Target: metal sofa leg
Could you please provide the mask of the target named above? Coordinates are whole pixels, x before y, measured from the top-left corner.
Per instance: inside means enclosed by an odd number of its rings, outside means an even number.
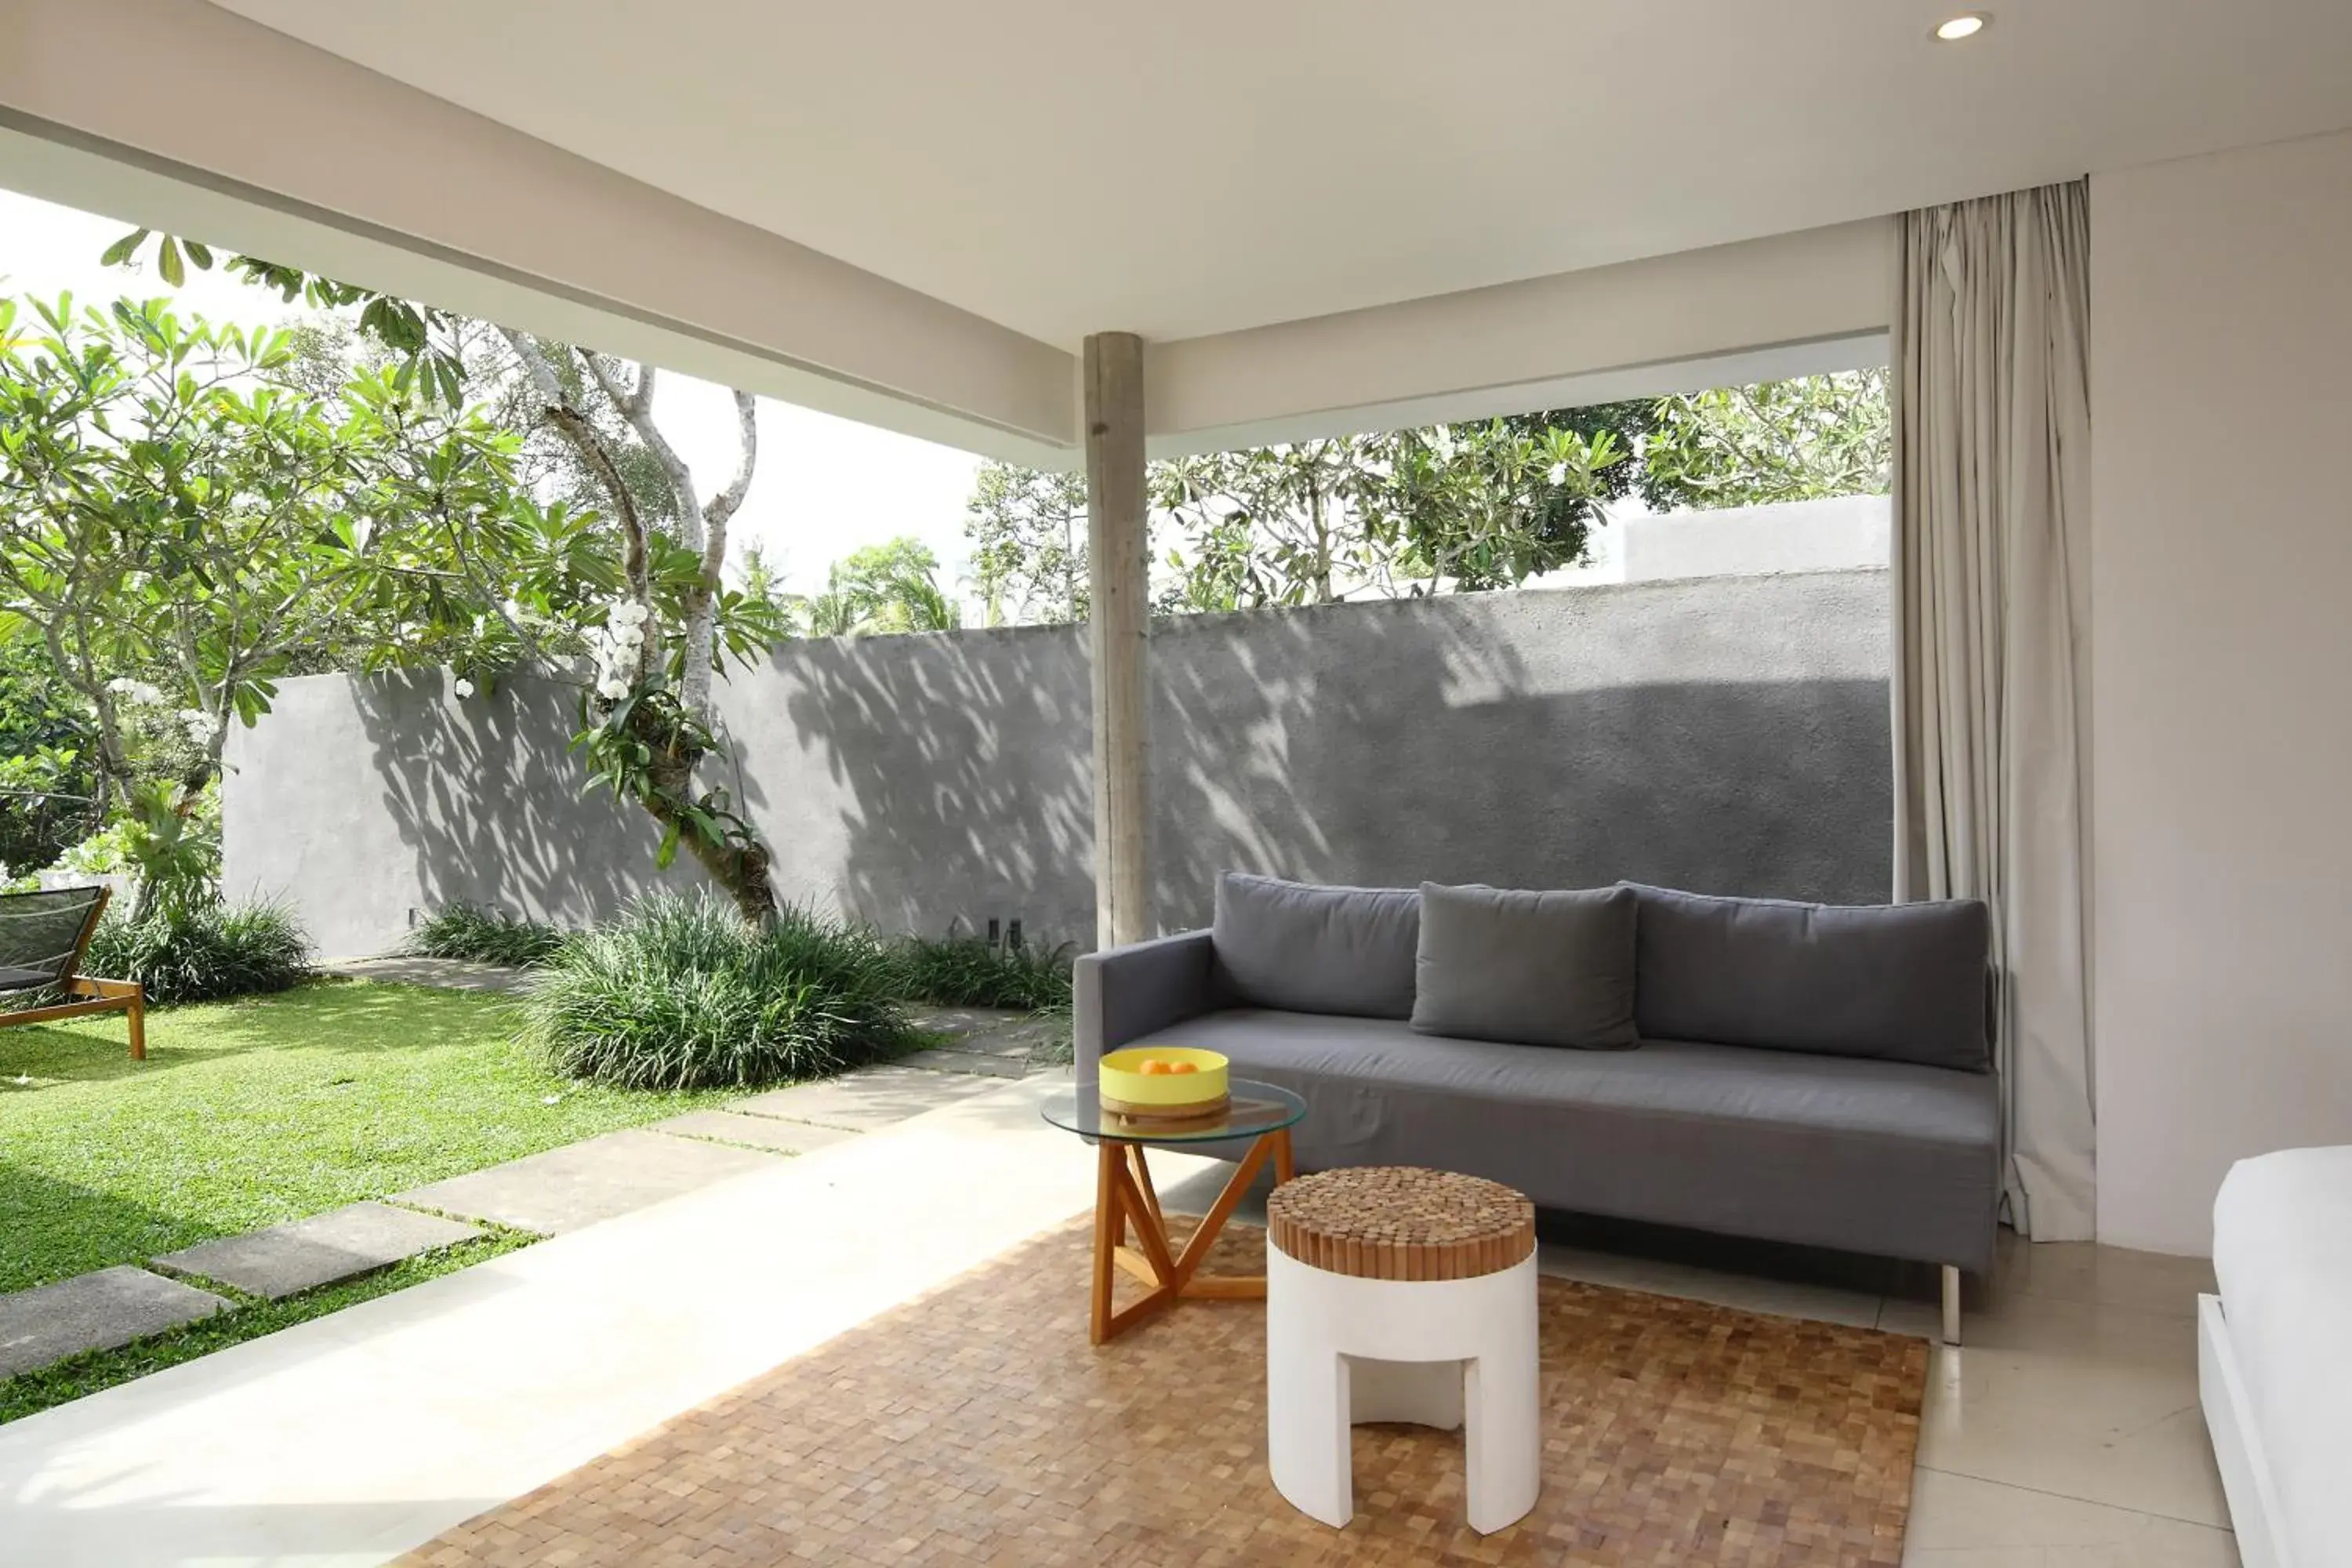
[[[1942,1339],[1945,1343],[1957,1347],[1961,1342],[1961,1273],[1957,1266],[1946,1265],[1941,1267]]]

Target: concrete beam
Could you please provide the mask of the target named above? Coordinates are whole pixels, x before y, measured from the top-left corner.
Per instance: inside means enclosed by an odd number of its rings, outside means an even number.
[[[726,217],[200,0],[16,0],[0,67],[0,182],[41,195],[811,406],[1024,464],[1073,468],[1083,459],[1074,355],[771,233]],[[1882,363],[1894,292],[1892,220],[1876,219],[1152,346],[1144,363],[1147,452],[1155,457],[1577,404]]]
[[[1853,223],[1217,335],[1153,343],[1145,366],[1150,447],[1154,458],[1605,401],[1883,364],[1896,292],[1893,220]]]
[[[1034,464],[1076,461],[1076,363],[1067,353],[551,146],[200,0],[15,0],[0,63],[0,182],[27,193],[241,250],[892,428]]]

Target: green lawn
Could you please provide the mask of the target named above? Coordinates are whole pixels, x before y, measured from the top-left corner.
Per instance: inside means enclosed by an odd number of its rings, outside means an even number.
[[[497,996],[352,982],[322,982],[283,994],[150,1014],[148,1061],[129,1061],[122,1019],[0,1030],[0,1293],[390,1194],[611,1130],[647,1122],[723,1098],[719,1091],[665,1094],[582,1086],[551,1076],[512,1037],[508,1001]]]

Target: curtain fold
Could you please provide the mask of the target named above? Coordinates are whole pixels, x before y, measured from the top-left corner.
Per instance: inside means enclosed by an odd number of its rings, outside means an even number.
[[[2094,1062],[2088,1005],[2086,800],[2089,475],[2087,184],[2081,181],[1908,213],[1902,218],[1900,291],[1893,346],[1895,898],[1984,898],[1993,908],[1998,988],[1996,1058],[2004,1101],[2005,1203],[2012,1225],[2035,1239],[2086,1239],[2095,1234]]]

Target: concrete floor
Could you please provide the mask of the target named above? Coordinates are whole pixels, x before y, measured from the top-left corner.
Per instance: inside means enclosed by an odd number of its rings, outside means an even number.
[[[0,1428],[0,1560],[50,1568],[378,1563],[489,1505],[534,1487],[1092,1204],[1093,1163],[1082,1147],[1036,1117],[1050,1079],[1020,1082]],[[1906,1563],[1941,1568],[2213,1568],[2237,1562],[2196,1405],[2193,1295],[2210,1282],[2204,1264],[2093,1247],[2009,1247],[1986,1299],[1971,1303],[1966,1348],[1935,1352]],[[1691,1263],[1546,1245],[1541,1266],[1565,1276],[1928,1335],[1933,1306],[1907,1295],[1720,1272]],[[1196,1206],[1214,1193],[1222,1169],[1186,1156],[1153,1156],[1170,1206]]]

